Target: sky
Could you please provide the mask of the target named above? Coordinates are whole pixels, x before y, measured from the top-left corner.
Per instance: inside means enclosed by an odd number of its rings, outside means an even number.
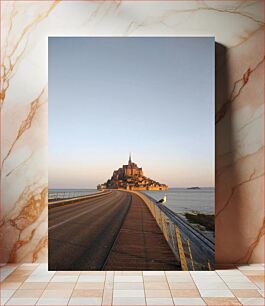
[[[128,162],[129,151],[132,153],[132,161],[142,168],[146,176],[173,187],[186,187],[193,186],[214,187],[214,37],[191,37],[187,38],[165,37],[118,38],[108,37],[50,37],[48,46],[49,104],[49,188],[95,188],[99,183],[103,183],[112,176],[112,172]]]

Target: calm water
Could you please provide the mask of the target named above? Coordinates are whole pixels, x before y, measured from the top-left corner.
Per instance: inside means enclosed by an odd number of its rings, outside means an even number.
[[[142,191],[153,198],[157,200],[161,199],[166,194],[167,198],[167,202],[166,204],[169,208],[175,212],[179,213],[183,213],[191,211],[203,213],[208,214],[214,214],[215,208],[215,203],[214,198],[215,192],[214,188],[202,188],[198,190],[193,190],[182,188],[171,188],[166,191]]]
[[[83,196],[91,194],[98,192],[98,190],[96,189],[49,189],[48,194],[49,194],[49,198],[53,198],[58,195],[66,198],[68,197],[75,196]]]

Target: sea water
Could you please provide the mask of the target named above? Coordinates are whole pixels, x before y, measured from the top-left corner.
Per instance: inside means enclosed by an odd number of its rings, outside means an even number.
[[[194,189],[180,188],[170,188],[166,191],[141,191],[150,196],[156,200],[161,200],[166,194],[167,199],[166,206],[175,212],[183,214],[187,212],[192,212],[208,214],[214,214],[215,208],[215,202],[214,200],[215,196],[215,192],[214,188],[207,188]]]
[[[49,198],[49,199],[53,198],[58,195],[60,197],[65,198],[63,197],[80,196],[84,196],[98,192],[98,190],[94,189],[50,189],[48,190]]]
[[[188,189],[188,188],[170,188],[166,191],[141,191],[150,196],[156,200],[161,200],[166,194],[167,200],[165,204],[168,208],[177,213],[181,217],[185,219],[189,223],[191,222],[186,218],[185,213],[190,212],[208,214],[212,215],[215,214],[215,189],[213,188]],[[203,230],[203,234],[213,241],[214,241],[214,232],[205,230]],[[202,228],[197,224],[191,225],[199,230]]]

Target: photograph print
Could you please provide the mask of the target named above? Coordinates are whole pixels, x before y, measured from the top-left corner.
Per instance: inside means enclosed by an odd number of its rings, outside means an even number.
[[[49,185],[48,208],[48,270],[71,271],[108,270],[113,271],[143,271],[214,270],[215,242],[214,203],[215,193],[214,84],[214,66],[215,42],[214,37],[49,37],[48,45],[49,119]]]

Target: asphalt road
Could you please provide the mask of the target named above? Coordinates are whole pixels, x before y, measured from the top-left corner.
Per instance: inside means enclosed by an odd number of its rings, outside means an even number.
[[[131,202],[132,194],[120,191],[112,191],[112,192],[98,198],[90,199],[85,202],[78,204],[71,204],[59,207],[49,209],[48,234],[48,244],[49,270],[100,270],[102,269],[116,237],[127,214]]]

